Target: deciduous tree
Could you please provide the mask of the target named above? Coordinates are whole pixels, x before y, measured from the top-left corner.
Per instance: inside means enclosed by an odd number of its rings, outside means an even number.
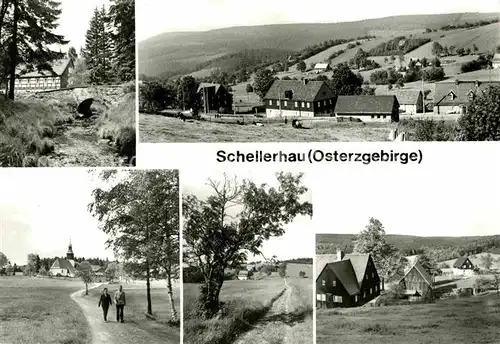
[[[493,260],[494,260],[491,254],[489,252],[488,254],[481,256],[481,262],[484,267],[486,270],[490,270],[493,264]]]
[[[268,91],[271,87],[275,80],[275,78],[271,70],[265,69],[261,69],[255,73],[255,75],[253,87],[254,91],[260,98],[262,100],[265,96]]]
[[[264,184],[258,185],[249,180],[237,181],[226,176],[221,181],[209,180],[208,184],[213,192],[206,199],[202,200],[191,194],[185,195],[183,201],[184,231],[184,239],[186,243],[184,255],[190,263],[199,267],[203,275],[204,279],[198,303],[198,309],[199,315],[208,318],[212,317],[219,309],[219,295],[224,282],[224,270],[237,266],[246,260],[247,252],[256,255],[260,255],[262,243],[272,237],[280,236],[285,233],[285,226],[300,215],[312,215],[312,205],[307,201],[303,201],[303,196],[308,190],[302,183],[303,174],[277,173],[277,187]]]
[[[296,67],[298,71],[303,72],[305,71],[307,67],[305,62],[302,60],[299,62],[298,62]]]
[[[84,261],[79,264],[78,264],[77,268],[76,277],[80,278],[83,282],[85,285],[85,295],[88,295],[88,285],[93,282],[94,276],[91,265],[89,262]]]

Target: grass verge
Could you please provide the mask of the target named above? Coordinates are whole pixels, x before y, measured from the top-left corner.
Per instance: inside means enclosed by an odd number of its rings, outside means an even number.
[[[88,344],[91,340],[90,328],[80,308],[70,297],[70,293],[81,289],[81,283],[14,276],[16,277],[0,277],[0,337],[2,343],[15,343],[32,344],[39,343]]]

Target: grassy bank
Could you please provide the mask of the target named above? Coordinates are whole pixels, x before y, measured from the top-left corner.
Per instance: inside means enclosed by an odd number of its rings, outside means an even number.
[[[71,293],[82,288],[82,283],[71,281],[62,281],[51,279],[40,279],[17,276],[15,277],[0,277],[0,337],[2,343],[28,344],[47,343],[88,344],[92,340],[88,324],[80,308],[70,297]]]
[[[283,280],[279,278],[254,281],[252,280],[246,281],[226,281],[221,292],[221,301],[225,303],[224,307],[219,316],[209,320],[205,320],[194,317],[192,313],[195,306],[196,299],[199,294],[199,285],[195,284],[184,284],[184,342],[190,344],[205,344],[230,343],[243,332],[251,328],[251,325],[257,321],[267,313],[275,300],[282,295],[283,289]]]
[[[123,98],[111,106],[111,107],[103,116],[99,118],[97,123],[99,132],[98,134],[100,138],[109,140],[114,142],[121,156],[125,156],[129,158],[135,157],[136,151],[136,99],[135,86],[125,85],[123,88],[125,93]]]
[[[45,104],[35,101],[12,101],[0,96],[0,166],[9,167],[24,167],[49,166],[49,161],[46,156],[54,151],[54,143],[52,139],[57,133],[57,126],[74,121],[74,116],[70,111],[63,112],[56,107],[49,103]]]
[[[155,332],[153,333],[164,335],[168,338],[176,337],[180,338],[180,331],[178,327],[168,325],[168,322],[171,318],[171,310],[169,302],[165,283],[154,282],[151,290],[152,306],[153,314],[156,320],[153,320],[145,316],[147,309],[146,289],[145,282],[140,284],[123,284],[124,291],[126,292],[126,298],[127,304],[124,311],[125,318],[127,322],[133,322],[141,328],[145,330]],[[107,284],[91,290],[89,292],[91,298],[95,298],[96,304],[104,287],[108,288],[108,291],[112,296],[118,288],[119,284]],[[180,299],[179,288],[174,288],[174,296],[175,306],[179,317],[180,313]],[[115,314],[115,307],[113,306],[110,311],[110,319],[114,320]]]
[[[434,304],[424,304],[418,305],[344,309],[332,310],[319,310],[317,314],[317,344],[336,342],[348,344],[370,344],[376,342],[387,344],[414,344],[437,343],[471,344],[476,343],[497,343],[500,335],[500,299],[494,294],[461,299],[439,301]]]

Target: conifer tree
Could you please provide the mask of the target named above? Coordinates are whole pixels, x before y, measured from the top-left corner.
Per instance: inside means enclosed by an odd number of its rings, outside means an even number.
[[[135,0],[112,0],[112,4],[109,12],[110,18],[115,30],[113,37],[114,43],[114,68],[115,74],[120,81],[128,81],[135,80]]]
[[[1,26],[1,37],[2,53],[5,60],[6,70],[10,77],[9,88],[9,98],[14,99],[16,70],[19,66],[23,66],[21,74],[36,70],[45,70],[52,71],[51,61],[65,57],[62,52],[53,50],[50,48],[59,45],[64,45],[68,43],[62,35],[55,34],[54,31],[58,26],[57,22],[61,13],[60,5],[60,1],[54,0],[9,0],[7,1],[2,1]]]
[[[89,78],[88,82],[92,84],[105,84],[112,81],[112,63],[111,59],[112,55],[112,47],[111,34],[108,21],[108,15],[104,7],[101,9],[95,8],[94,13],[90,21],[86,36],[86,43],[83,53],[89,73]]]

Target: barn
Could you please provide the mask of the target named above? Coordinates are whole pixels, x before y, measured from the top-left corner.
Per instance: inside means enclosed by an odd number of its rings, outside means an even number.
[[[399,282],[399,284],[404,290],[404,294],[411,299],[418,299],[425,295],[432,295],[434,283],[433,284],[433,279],[422,266],[418,261],[418,257],[413,255],[412,259],[408,256],[407,258],[409,262],[408,266],[403,277]]]
[[[351,254],[345,255],[341,250],[335,255],[322,255],[316,257],[317,264],[316,287],[316,304],[318,308],[350,307],[363,305],[379,295],[381,291],[381,282],[371,255],[367,254]]]
[[[339,96],[335,108],[335,117],[353,118],[358,119],[364,122],[399,122],[399,105],[398,101],[394,95],[360,95],[358,96]]]
[[[396,90],[390,93],[396,96],[399,106],[399,111],[403,113],[411,115],[419,113],[423,113],[423,101],[424,97],[422,91],[418,90],[403,90],[399,89],[401,90]]]
[[[453,267],[453,274],[456,275],[472,275],[474,272],[474,266],[471,261],[468,257],[460,257],[454,262]]]

